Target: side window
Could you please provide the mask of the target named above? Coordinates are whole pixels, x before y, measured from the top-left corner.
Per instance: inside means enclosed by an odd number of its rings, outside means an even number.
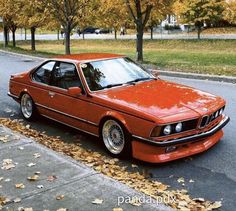
[[[51,74],[56,62],[55,61],[51,61],[47,63],[38,68],[33,74],[33,79],[38,82],[44,83],[45,84],[49,84],[51,79]]]
[[[52,77],[51,85],[65,89],[67,89],[71,87],[81,87],[81,82],[76,68],[74,64],[63,62],[61,62],[57,64],[53,72]]]

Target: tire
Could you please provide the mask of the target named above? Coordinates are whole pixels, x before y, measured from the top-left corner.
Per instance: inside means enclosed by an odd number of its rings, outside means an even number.
[[[21,112],[24,118],[29,121],[34,120],[37,115],[37,113],[34,102],[33,101],[33,100],[29,94],[25,93],[24,93],[21,98],[20,104]]]
[[[132,154],[131,136],[125,127],[115,119],[106,119],[103,123],[100,132],[100,136],[106,149],[113,157],[124,158],[130,158]]]

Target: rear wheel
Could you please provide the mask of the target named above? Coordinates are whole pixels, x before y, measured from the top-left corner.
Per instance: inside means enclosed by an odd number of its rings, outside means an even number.
[[[34,103],[31,97],[26,93],[22,95],[21,100],[20,107],[21,105],[21,112],[23,116],[26,120],[30,120],[29,121],[34,119],[36,115],[36,111]]]
[[[104,122],[104,123],[101,130],[101,136],[104,144],[109,153],[113,155],[115,157],[120,157],[125,158],[130,157],[132,152],[131,147],[131,140],[130,135],[124,126],[117,121],[113,119],[109,119]]]

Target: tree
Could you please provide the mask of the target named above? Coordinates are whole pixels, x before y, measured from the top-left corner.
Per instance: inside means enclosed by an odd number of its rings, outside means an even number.
[[[50,13],[56,21],[58,21],[63,27],[65,35],[65,52],[66,54],[70,54],[70,35],[72,31],[78,24],[80,20],[81,16],[86,14],[85,11],[86,7],[88,6],[89,0],[42,0],[42,1],[44,5],[48,9]]]
[[[136,55],[137,61],[143,62],[143,36],[145,27],[151,15],[152,11],[156,11],[157,12],[162,11],[167,8],[166,5],[170,5],[174,1],[172,0],[124,0],[130,15],[136,27],[136,34],[137,32],[136,39],[136,49],[137,57]]]
[[[17,15],[19,11],[19,5],[13,0],[0,0],[0,15],[3,19],[4,23],[4,27],[5,46],[9,45],[8,44],[8,33],[9,29],[12,33],[12,37],[13,45],[14,48],[16,46],[15,33],[18,26],[17,21]]]
[[[18,15],[18,24],[19,24],[25,28],[30,28],[31,34],[31,50],[34,51],[36,50],[35,41],[35,33],[37,28],[43,26],[45,23],[47,19],[48,13],[47,15],[47,11],[40,0],[15,0],[20,6],[20,11]]]
[[[236,0],[228,0],[226,3],[226,7],[224,13],[224,19],[230,23],[231,24],[236,24]]]
[[[199,40],[204,24],[213,24],[217,22],[222,19],[223,19],[223,13],[225,4],[225,0],[183,0],[178,2],[182,4],[182,8],[181,13],[183,21],[184,21],[190,24],[194,24],[197,30],[198,38]]]
[[[117,40],[117,31],[122,27],[126,26],[130,21],[127,9],[124,7],[124,3],[120,0],[100,0],[100,6],[98,10],[99,11],[98,14],[99,14],[97,18],[97,26],[103,27],[106,28],[110,28],[114,29],[115,40],[116,38]]]

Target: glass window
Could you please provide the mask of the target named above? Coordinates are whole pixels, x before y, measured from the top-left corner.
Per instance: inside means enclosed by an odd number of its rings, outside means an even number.
[[[140,66],[130,59],[128,58],[116,58],[118,59],[113,59],[98,61],[87,63],[82,63],[81,66],[83,72],[88,85],[91,91],[95,91],[110,87],[115,86],[123,85],[128,83],[154,79],[154,78],[150,73],[146,72],[144,68]]]
[[[56,62],[55,61],[51,61],[43,65],[37,70],[35,72],[33,75],[33,79],[38,82],[44,83],[45,84],[49,84],[51,79],[51,74]]]
[[[52,86],[56,86],[65,89],[67,89],[71,87],[81,87],[81,84],[79,76],[77,72],[77,70],[74,64],[62,62],[58,63],[52,73],[52,79],[51,84]]]

